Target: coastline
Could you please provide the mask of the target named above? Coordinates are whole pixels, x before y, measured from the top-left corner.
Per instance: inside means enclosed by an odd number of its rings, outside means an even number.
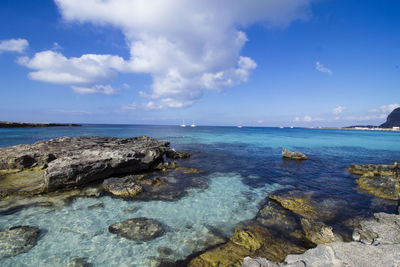
[[[32,123],[18,122],[14,122],[0,121],[0,128],[20,128],[39,127],[60,127],[64,126],[69,127],[78,127],[83,126],[79,124],[65,123]]]

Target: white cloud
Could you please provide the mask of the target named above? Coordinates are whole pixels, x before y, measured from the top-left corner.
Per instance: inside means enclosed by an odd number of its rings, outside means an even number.
[[[115,89],[113,88],[109,85],[95,85],[91,87],[86,87],[72,86],[73,91],[79,94],[101,94],[110,95],[115,94]]]
[[[137,104],[135,102],[131,102],[133,103],[126,105],[122,106],[121,110],[122,109],[123,110],[136,110],[137,108]]]
[[[342,106],[339,106],[335,107],[332,111],[332,112],[334,115],[338,115],[342,113],[346,108]]]
[[[309,5],[312,0],[218,0],[187,1],[183,0],[112,0],[55,0],[64,19],[68,21],[88,22],[97,25],[111,25],[120,29],[124,34],[130,48],[130,59],[125,61],[118,56],[102,55],[109,58],[89,65],[98,71],[86,71],[87,62],[83,62],[86,54],[80,58],[62,59],[65,64],[56,71],[52,68],[32,68],[38,70],[29,75],[34,79],[54,82],[58,80],[69,80],[73,83],[96,82],[100,79],[109,78],[114,71],[151,74],[153,81],[149,95],[151,99],[146,108],[186,107],[196,101],[202,94],[203,90],[219,90],[239,83],[248,81],[251,70],[257,67],[255,60],[239,55],[247,40],[246,34],[242,30],[254,23],[261,22],[270,27],[285,27],[295,20],[308,18],[309,12]],[[112,61],[119,62],[111,67]]]
[[[315,118],[309,115],[305,115],[303,118],[297,117],[294,118],[294,121],[297,122],[309,122],[324,121],[324,119],[320,118]]]
[[[0,53],[5,52],[15,52],[22,53],[27,47],[28,49],[29,44],[27,40],[19,38],[20,39],[14,39],[4,40],[0,42]]]
[[[324,73],[328,73],[330,76],[332,73],[332,71],[328,68],[326,67],[318,61],[316,63],[316,70],[317,70]]]
[[[395,109],[399,107],[400,107],[400,104],[390,104],[386,105],[383,105],[378,108],[370,110],[370,112],[378,113],[380,112],[385,114],[389,114],[390,113]]]
[[[129,84],[125,83],[123,83],[122,86],[124,89],[129,89],[131,86]]]
[[[60,53],[48,50],[35,54],[33,58],[25,57],[21,57],[18,59],[18,63],[35,71],[29,73],[29,78],[35,80],[58,84],[72,85],[81,84],[91,84],[107,80],[116,74],[117,71],[123,71],[126,67],[126,63],[123,58],[117,56],[89,54],[83,55],[79,58],[75,57],[68,58]]]

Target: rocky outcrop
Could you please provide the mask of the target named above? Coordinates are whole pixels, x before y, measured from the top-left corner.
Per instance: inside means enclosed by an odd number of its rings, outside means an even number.
[[[381,128],[389,128],[396,127],[400,126],[400,108],[395,108],[388,116],[386,122],[380,125]]]
[[[333,232],[333,228],[320,221],[315,221],[304,218],[301,219],[301,224],[306,238],[313,243],[318,245],[321,244],[329,243],[333,242],[342,241],[342,237]]]
[[[116,196],[125,197],[133,197],[139,194],[143,191],[143,187],[137,183],[135,178],[133,177],[126,177],[122,178],[109,178],[103,181],[103,188],[107,191]]]
[[[16,226],[4,231],[0,231],[0,259],[17,255],[21,253],[25,252],[29,250],[36,245],[38,239],[40,234],[40,230],[36,227],[30,226]]]
[[[160,236],[164,233],[164,229],[161,223],[153,219],[145,218],[139,218],[128,219],[124,221],[109,226],[109,232],[125,238],[130,240],[141,241],[145,241],[150,240],[156,238]]]
[[[54,123],[28,123],[16,122],[12,122],[0,121],[0,128],[18,128],[37,127],[57,127],[62,126],[73,127],[77,127],[82,125],[76,124],[72,124]]]
[[[255,256],[259,255],[263,255],[275,261],[282,261],[287,254],[292,253],[301,253],[305,251],[304,248],[272,234],[268,229],[255,225],[236,229],[234,234],[227,243],[210,250],[202,254],[190,261],[189,266],[193,267],[208,266],[240,266],[242,263],[245,256],[251,255]]]
[[[290,159],[295,160],[306,160],[307,158],[308,157],[304,154],[300,152],[293,152],[285,148],[282,148],[282,158]]]
[[[400,264],[400,223],[400,216],[392,214],[378,213],[371,219],[362,221],[359,228],[355,229],[353,236],[355,241],[351,242],[335,242],[323,245],[319,245],[315,248],[311,249],[300,255],[288,255],[282,263],[278,263],[262,258],[255,258],[245,257],[242,267],[252,267],[305,266],[396,266]]]
[[[397,200],[400,192],[400,165],[396,163],[393,164],[383,165],[363,164],[365,165],[352,165],[349,167],[349,171],[354,174],[360,175],[360,178],[356,180],[360,188],[375,196],[386,199]]]
[[[4,148],[0,148],[0,170],[4,170],[17,169],[22,170],[36,168],[45,168],[43,180],[43,188],[50,191],[60,188],[78,186],[107,178],[116,175],[134,173],[150,169],[157,163],[162,161],[164,155],[171,150],[168,142],[161,141],[147,137],[125,138],[97,137],[78,137],[74,138],[66,137],[39,142],[32,145],[21,145]]]

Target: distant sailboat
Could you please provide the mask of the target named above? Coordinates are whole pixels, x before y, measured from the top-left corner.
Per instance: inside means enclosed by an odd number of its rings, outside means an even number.
[[[240,128],[242,128],[243,127],[241,122],[237,127]]]
[[[189,125],[193,128],[197,126],[195,124],[193,120],[191,125]]]
[[[183,123],[179,126],[183,127],[186,127],[185,121],[183,119]]]

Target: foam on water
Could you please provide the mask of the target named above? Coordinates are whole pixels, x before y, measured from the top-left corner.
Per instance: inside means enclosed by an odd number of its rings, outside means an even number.
[[[37,208],[26,209],[14,214],[0,217],[0,224],[3,229],[17,225],[34,225],[44,229],[44,233],[36,246],[27,252],[0,262],[1,266],[60,266],[65,265],[69,258],[76,256],[87,258],[89,262],[96,266],[150,266],[162,257],[156,249],[161,248],[169,248],[174,252],[166,258],[170,260],[182,259],[195,251],[203,250],[213,237],[212,229],[216,229],[228,236],[232,235],[235,226],[241,221],[253,218],[258,210],[257,206],[270,192],[279,188],[278,184],[267,184],[262,188],[252,189],[242,183],[242,177],[236,174],[218,174],[212,175],[210,187],[206,190],[192,189],[186,197],[174,202],[153,201],[149,202],[127,201],[110,197],[94,198],[78,198],[70,205],[61,209]],[[108,226],[116,222],[135,217],[146,217],[158,220],[166,227],[166,234],[156,239],[141,243],[121,238],[108,232]],[[88,209],[88,207],[100,203],[104,205],[97,208]]]

